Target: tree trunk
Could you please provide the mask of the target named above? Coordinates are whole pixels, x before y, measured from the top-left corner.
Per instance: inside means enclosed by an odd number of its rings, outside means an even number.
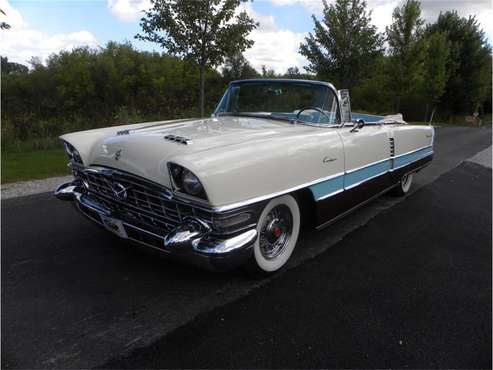
[[[434,115],[436,109],[437,108],[433,107],[430,118],[429,124],[431,125]]]
[[[205,85],[205,65],[200,65],[200,111],[200,115],[202,119],[204,116],[204,105]]]

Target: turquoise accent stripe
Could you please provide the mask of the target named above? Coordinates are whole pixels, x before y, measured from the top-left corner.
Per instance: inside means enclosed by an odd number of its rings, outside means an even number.
[[[394,160],[394,168],[397,168],[402,167],[413,162],[423,158],[433,153],[433,150],[431,146],[419,150],[413,153],[408,154],[396,157]]]
[[[318,183],[314,185],[310,186],[310,191],[311,190],[314,196],[315,200],[317,200],[325,196],[327,196],[335,192],[343,190],[344,182],[344,175],[340,175],[340,176]]]
[[[359,183],[368,179],[385,173],[390,170],[391,162],[390,160],[386,160],[386,161],[368,166],[357,170],[353,172],[346,173],[344,181],[344,187],[346,188]]]
[[[403,155],[361,168],[354,171],[347,172],[343,175],[338,176],[331,179],[320,182],[309,187],[316,201],[330,196],[345,189],[350,188],[370,179],[389,172],[393,170],[407,165],[432,154],[434,149],[430,146],[419,150],[413,153]],[[392,168],[392,161],[394,161],[394,164]]]

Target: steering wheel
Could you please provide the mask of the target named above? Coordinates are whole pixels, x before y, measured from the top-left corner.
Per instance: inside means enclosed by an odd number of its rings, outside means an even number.
[[[302,112],[308,110],[314,110],[320,113],[326,117],[330,122],[331,117],[330,117],[321,109],[317,107],[313,106],[306,106],[308,107],[304,107],[299,110],[296,116],[296,120],[299,120],[299,118]]]

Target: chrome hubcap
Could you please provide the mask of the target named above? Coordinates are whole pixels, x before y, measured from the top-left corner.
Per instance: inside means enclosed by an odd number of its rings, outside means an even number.
[[[269,212],[260,231],[259,239],[260,251],[263,257],[268,260],[274,259],[282,253],[289,242],[292,233],[293,223],[293,218],[290,209],[285,205],[278,205]]]

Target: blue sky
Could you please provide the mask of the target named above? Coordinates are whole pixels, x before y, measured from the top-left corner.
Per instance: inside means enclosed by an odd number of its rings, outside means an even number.
[[[82,45],[96,46],[103,45],[110,40],[121,41],[129,40],[140,50],[159,50],[158,45],[136,41],[133,36],[140,31],[138,20],[140,11],[149,6],[150,0],[0,0],[0,8],[7,13],[6,19],[12,26],[11,30],[0,32],[0,53],[17,62],[25,63],[33,56],[39,57],[43,60],[52,53]],[[257,69],[264,65],[281,73],[291,66],[303,67],[307,61],[297,52],[299,44],[313,27],[311,15],[320,16],[322,8],[321,0],[255,0],[244,5],[244,9],[260,23],[260,28],[250,35],[255,42],[254,47],[246,52],[246,56]],[[490,28],[485,28],[491,41],[491,26],[488,21],[492,15],[490,0],[426,0],[422,2],[423,16],[428,21],[433,21],[441,10],[457,9],[462,16],[476,15],[480,22]],[[401,5],[402,0],[366,0],[373,13],[373,22],[382,32],[390,22],[393,7]]]

